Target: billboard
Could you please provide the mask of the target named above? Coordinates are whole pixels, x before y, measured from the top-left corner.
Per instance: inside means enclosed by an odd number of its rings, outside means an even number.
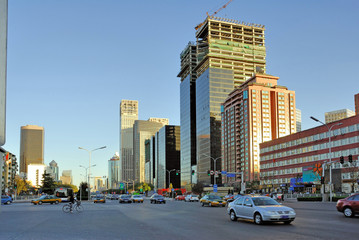
[[[307,166],[302,168],[303,178],[303,182],[306,183],[310,183],[317,182],[321,180],[321,173],[322,171],[321,164],[318,163],[313,166]]]

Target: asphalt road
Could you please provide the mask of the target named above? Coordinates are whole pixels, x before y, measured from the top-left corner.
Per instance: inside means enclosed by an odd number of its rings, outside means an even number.
[[[32,205],[28,203],[15,203],[1,207],[0,220],[0,239],[154,239],[158,240],[163,239],[357,239],[359,235],[359,217],[351,218],[345,218],[342,213],[337,212],[333,203],[314,203],[286,202],[285,205],[292,207],[297,211],[297,217],[291,225],[285,225],[281,223],[273,223],[257,226],[253,222],[244,220],[232,222],[226,212],[226,208],[214,207],[201,207],[199,203],[189,203],[173,201],[169,201],[165,204],[150,204],[148,200],[141,204],[121,204],[113,200],[104,204],[82,203],[85,209],[83,213],[62,213],[62,204],[56,205]]]

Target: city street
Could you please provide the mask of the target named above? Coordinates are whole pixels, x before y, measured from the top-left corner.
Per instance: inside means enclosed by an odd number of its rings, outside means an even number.
[[[346,218],[335,209],[335,203],[286,202],[285,205],[292,207],[297,211],[297,219],[290,225],[285,225],[281,223],[272,223],[259,226],[250,221],[240,220],[232,223],[226,213],[226,208],[206,207],[201,207],[199,203],[192,203],[169,201],[165,204],[152,204],[146,199],[144,204],[120,204],[116,201],[108,200],[105,204],[83,203],[84,213],[62,213],[63,204],[34,206],[29,203],[14,203],[10,205],[1,205],[0,239],[157,239],[245,239],[352,239],[357,237],[359,233],[359,217],[351,218]]]

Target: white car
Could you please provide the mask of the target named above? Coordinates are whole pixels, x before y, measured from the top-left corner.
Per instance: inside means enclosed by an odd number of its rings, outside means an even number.
[[[199,200],[198,195],[188,195],[185,197],[185,201],[188,202],[199,202]]]

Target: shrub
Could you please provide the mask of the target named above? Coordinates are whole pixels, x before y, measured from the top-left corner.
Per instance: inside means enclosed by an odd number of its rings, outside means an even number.
[[[322,201],[322,197],[299,197],[298,196],[297,201]]]

